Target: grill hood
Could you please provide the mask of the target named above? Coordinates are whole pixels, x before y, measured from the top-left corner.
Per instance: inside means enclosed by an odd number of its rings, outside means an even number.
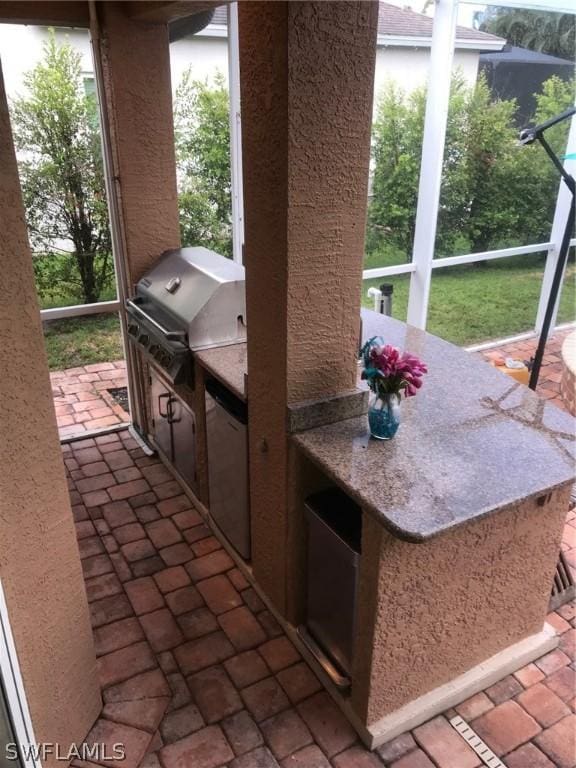
[[[134,301],[141,311],[152,317],[170,332],[185,332],[189,347],[192,351],[246,341],[245,271],[243,266],[203,247],[191,247],[166,251],[151,270],[138,282]]]

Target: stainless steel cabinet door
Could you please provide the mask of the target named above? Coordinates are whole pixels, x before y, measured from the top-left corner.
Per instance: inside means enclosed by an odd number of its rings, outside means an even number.
[[[151,392],[154,439],[156,445],[168,459],[172,460],[172,441],[170,419],[170,407],[171,393],[155,374],[151,370]]]
[[[196,452],[195,447],[196,433],[194,413],[178,398],[172,394],[170,401],[170,420],[172,428],[174,459],[174,465],[180,474],[193,491],[196,487]]]
[[[232,416],[208,394],[206,400],[210,514],[233,546],[246,561],[251,557],[251,538],[248,493],[247,427]]]

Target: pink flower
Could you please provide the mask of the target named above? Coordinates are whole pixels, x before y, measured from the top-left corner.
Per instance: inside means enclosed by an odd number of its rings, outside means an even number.
[[[368,358],[370,366],[365,369],[364,377],[368,379],[369,385],[372,389],[380,394],[399,394],[403,391],[406,397],[414,396],[422,385],[422,376],[427,373],[427,366],[413,355],[407,352],[401,354],[399,349],[390,345],[380,345],[374,341],[369,350]]]

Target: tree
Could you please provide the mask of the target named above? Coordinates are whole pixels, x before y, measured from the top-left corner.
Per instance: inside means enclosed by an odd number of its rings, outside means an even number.
[[[451,88],[436,241],[437,256],[461,252],[479,252],[495,248],[548,240],[559,180],[558,175],[540,146],[520,147],[514,120],[516,101],[493,99],[484,76],[480,76],[474,87],[467,86],[460,75],[454,75]],[[410,260],[414,233],[423,129],[425,90],[421,89],[407,97],[395,85],[388,85],[380,98],[373,136],[373,196],[369,207],[367,247],[368,253],[381,252],[390,246]],[[540,122],[566,109],[571,103],[574,85],[553,77],[546,82],[537,98],[536,122]],[[547,137],[561,154],[565,151],[568,123],[552,129]]]
[[[184,74],[176,92],[174,113],[179,192],[181,234],[183,243],[194,245],[205,245],[227,256],[232,256],[231,221],[231,196],[229,98],[223,76],[218,73],[212,83],[194,80],[190,69]]]
[[[467,88],[463,80],[456,76],[452,84],[446,146],[443,170],[443,181],[438,223],[437,248],[442,252],[453,252],[457,235],[467,241],[470,252],[486,251],[497,238],[517,230],[518,216],[510,191],[510,178],[517,150],[517,132],[512,121],[517,106],[514,100],[493,100],[485,77],[481,74],[474,88]]]
[[[28,92],[12,103],[12,116],[16,147],[18,151],[22,190],[40,295],[67,290],[79,295],[85,303],[97,302],[104,288],[113,282],[113,266],[95,96],[84,93],[80,56],[68,43],[57,44],[52,31],[44,47],[43,58],[34,69],[25,74],[23,82]]]
[[[560,181],[559,173],[539,143],[517,149],[510,186],[509,187],[514,196],[515,204],[519,219],[519,228],[522,233],[523,242],[545,242],[549,240]],[[554,75],[543,84],[541,92],[536,95],[536,109],[532,122],[537,125],[559,114],[573,105],[575,81],[565,81]],[[546,140],[561,158],[565,154],[570,121],[566,121],[546,131]]]
[[[485,31],[505,38],[510,44],[570,60],[574,59],[576,40],[576,16],[572,13],[564,13],[513,8],[500,7],[494,9],[483,24],[481,28]]]
[[[368,250],[376,249],[385,239],[407,255],[411,252],[414,230],[418,190],[418,181],[424,121],[425,93],[423,89],[416,90],[407,98],[396,84],[388,82],[377,105],[377,116],[373,128],[372,152],[374,168],[371,200],[368,217]]]

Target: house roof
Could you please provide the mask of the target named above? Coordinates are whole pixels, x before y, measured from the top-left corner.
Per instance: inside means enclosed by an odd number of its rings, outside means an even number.
[[[421,38],[432,39],[433,18],[406,8],[402,8],[380,1],[379,6],[378,33],[379,37],[408,38]],[[483,44],[490,44],[491,49],[496,42],[504,45],[505,41],[497,36],[467,27],[456,26],[456,40],[477,41],[479,50]]]
[[[378,31],[378,44],[385,46],[420,47],[429,47],[431,43],[433,24],[433,18],[406,8],[402,8],[380,1],[379,6]],[[505,44],[505,40],[494,35],[470,28],[458,26],[456,30],[456,47],[482,51],[500,51]],[[220,28],[222,33],[227,24],[227,6],[220,6],[215,9],[213,17],[208,29]]]

